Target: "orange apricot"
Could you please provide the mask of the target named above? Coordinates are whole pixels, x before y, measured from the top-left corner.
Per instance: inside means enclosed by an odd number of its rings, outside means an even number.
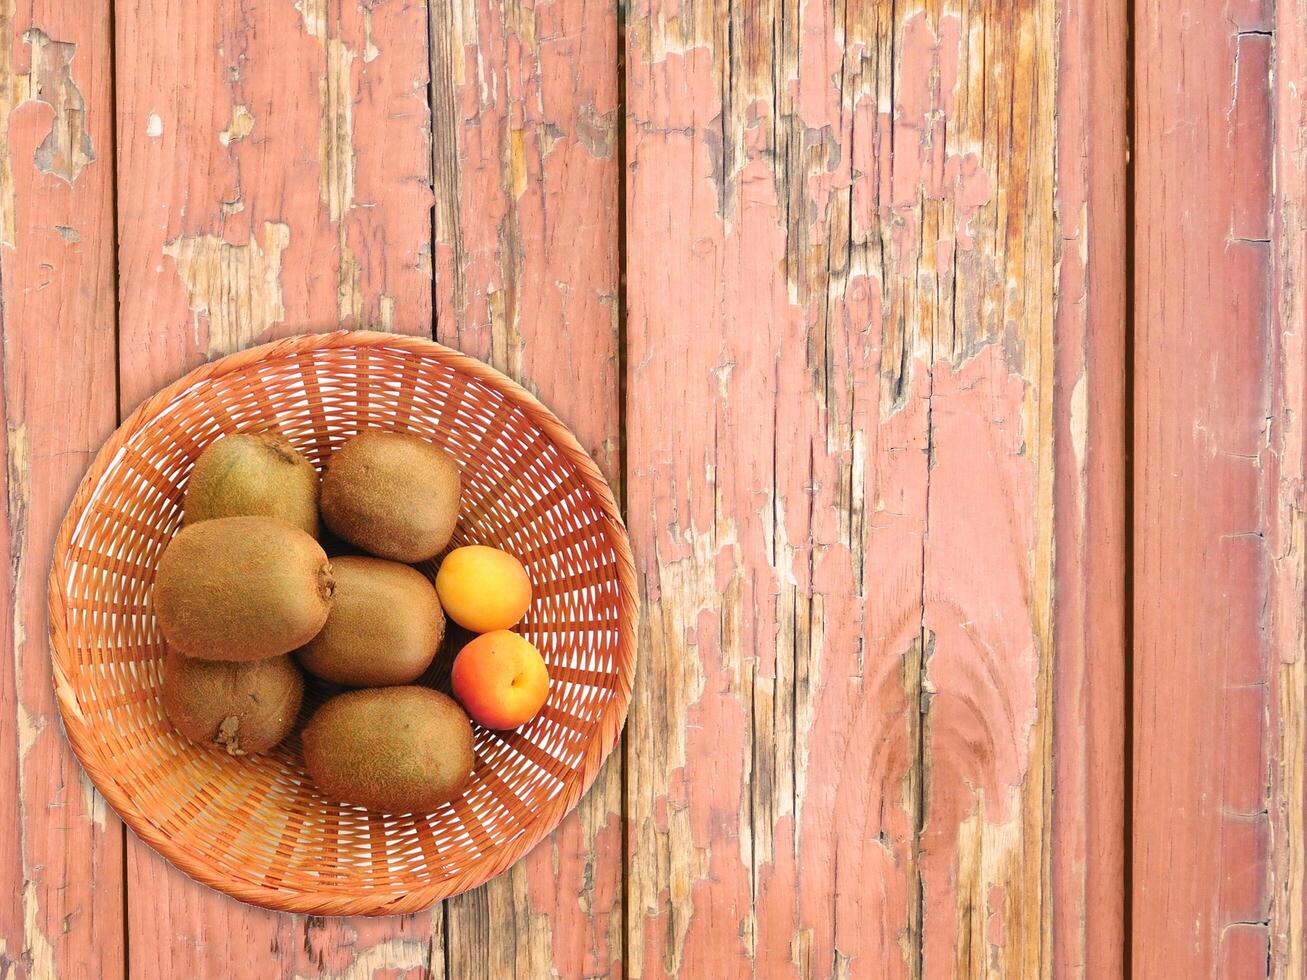
[[[451,679],[454,693],[472,718],[485,727],[500,730],[516,728],[533,718],[545,704],[549,691],[549,674],[543,658],[535,646],[521,636],[508,630],[496,630],[477,637],[464,646],[455,659]]]

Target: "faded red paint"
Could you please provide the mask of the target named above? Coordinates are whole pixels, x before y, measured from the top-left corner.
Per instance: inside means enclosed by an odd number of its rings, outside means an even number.
[[[977,210],[990,200],[993,182],[974,154],[949,152],[949,122],[955,108],[960,54],[960,19],[950,14],[940,18],[938,32],[932,28],[924,12],[910,15],[902,31],[902,54],[896,65],[897,79],[893,117],[881,119],[882,199],[892,202],[895,242],[903,274],[911,273],[918,237],[919,210],[923,199],[954,202],[956,212],[953,239],[941,239],[937,275],[947,272],[954,247],[972,249],[970,223]]]
[[[458,128],[443,133],[455,152],[436,147],[437,180],[444,192],[437,204],[438,335],[443,340],[498,365],[527,384],[564,417],[608,472],[615,473],[617,250],[615,246],[617,178],[616,7],[570,0],[540,4],[521,13],[532,26],[524,36],[493,0],[476,3],[476,41],[453,38],[446,72],[455,82],[453,116],[437,122]],[[531,343],[541,333],[548,333],[548,344]],[[437,21],[437,31],[454,26]]]
[[[646,600],[640,685],[625,754],[629,828],[621,825],[622,774],[611,764],[579,811],[511,874],[449,906],[450,951],[430,916],[384,921],[288,919],[235,906],[187,883],[133,840],[129,863],[133,964],[147,975],[215,975],[273,959],[288,975],[406,977],[433,974],[578,976],[621,972],[624,944],[632,976],[915,976],[989,975],[1056,975],[1112,976],[1119,967],[1119,748],[1120,650],[1120,544],[1102,529],[1120,521],[1121,391],[1120,89],[1075,93],[1082,76],[1116,85],[1101,32],[1124,29],[1121,5],[1061,0],[1058,349],[1051,349],[1052,104],[1043,73],[1052,62],[1053,2],[947,12],[803,0],[801,5],[638,2],[628,15],[628,453],[623,460],[618,401],[616,6],[575,0],[420,5],[412,0],[185,5],[155,0],[118,12],[123,409],[192,363],[235,344],[344,321],[426,330],[434,265],[440,336],[529,381],[613,475],[630,473],[630,515]],[[1147,169],[1158,144],[1203,128],[1169,129],[1175,68],[1143,65],[1141,174],[1175,173],[1197,192],[1189,166],[1238,173],[1196,237],[1166,238],[1175,201],[1156,190],[1148,226],[1188,257],[1143,286],[1141,307],[1169,353],[1142,381],[1164,385],[1178,357],[1229,367],[1239,384],[1173,414],[1199,428],[1143,432],[1149,447],[1182,445],[1225,503],[1200,530],[1245,535],[1260,512],[1225,505],[1258,487],[1276,517],[1268,541],[1214,536],[1212,553],[1239,587],[1222,636],[1252,635],[1267,546],[1276,556],[1276,636],[1301,637],[1301,571],[1291,564],[1301,497],[1299,337],[1289,329],[1245,350],[1207,326],[1263,315],[1236,303],[1265,281],[1269,40],[1268,0],[1232,0],[1183,22],[1216,77],[1198,81],[1222,137]],[[1208,670],[1222,694],[1185,675],[1181,691],[1234,734],[1181,752],[1179,779],[1142,764],[1145,789],[1180,798],[1202,860],[1166,856],[1175,828],[1146,859],[1183,867],[1169,898],[1200,917],[1199,969],[1257,976],[1271,931],[1286,975],[1301,974],[1301,883],[1262,875],[1267,866],[1302,867],[1292,843],[1302,773],[1275,767],[1284,830],[1271,835],[1259,776],[1282,761],[1256,735],[1270,711],[1290,756],[1303,683],[1291,652],[1268,705],[1265,664],[1252,644]],[[4,252],[9,550],[20,627],[42,619],[32,570],[74,473],[115,407],[101,398],[69,427],[30,382],[53,363],[81,389],[111,391],[104,154],[65,188],[33,169],[14,173],[18,201],[83,208]],[[24,944],[71,975],[113,975],[121,930],[113,815],[106,833],[29,820],[21,845],[0,845],[3,958]],[[19,789],[43,802],[72,785],[29,625],[16,633]],[[72,61],[98,147],[108,147],[104,60]],[[51,126],[49,107],[31,103],[10,117],[10,163],[28,161]],[[1278,350],[1283,363],[1271,443],[1246,437],[1263,406],[1257,357]],[[1167,331],[1195,269],[1214,269],[1223,294],[1186,313],[1200,340]],[[1139,537],[1149,582],[1171,581],[1173,552],[1146,549],[1182,525],[1162,506]],[[1051,533],[1058,545],[1057,673],[1048,644]],[[426,12],[432,17],[436,140],[426,134]],[[1160,623],[1191,627],[1219,603],[1161,609]],[[253,275],[219,291],[197,271],[207,262]],[[1056,698],[1058,767],[1048,759],[1046,692]],[[436,170],[436,239],[430,238],[427,161]],[[52,18],[40,24],[55,39],[93,47]],[[1056,454],[1058,527],[1049,530],[1051,454]],[[94,893],[65,869],[75,860],[103,883]],[[1294,282],[1279,276],[1280,309],[1296,310]],[[1213,786],[1200,763],[1215,757],[1223,777]],[[1140,19],[1169,26],[1156,2]]]
[[[616,485],[621,476],[617,299],[619,290],[617,197],[619,190],[616,3],[559,0],[522,5],[477,0],[457,12],[451,4],[432,4],[434,123],[433,159],[436,187],[436,332],[438,339],[486,360],[528,386],[565,421]],[[598,976],[621,970],[621,893],[620,761],[608,764],[578,810],[508,876],[449,904],[449,964],[454,976]]]
[[[951,274],[951,249],[975,249],[974,219],[993,197],[991,173],[967,142],[950,143],[962,54],[962,21],[905,11],[892,30],[899,53],[893,111],[881,113],[861,60],[890,38],[814,3],[803,5],[797,51],[773,50],[770,73],[755,73],[767,13],[731,11],[734,45],[713,51],[711,25],[684,21],[685,7],[651,2],[635,10],[628,64],[630,183],[630,514],[651,614],[629,741],[638,747],[631,773],[632,973],[638,976],[753,970],[759,975],[911,975],[916,967],[918,700],[923,640],[936,643],[926,680],[938,689],[925,852],[927,952],[948,941],[958,913],[942,905],[959,825],[975,813],[974,793],[947,768],[957,758],[985,795],[982,818],[1011,821],[1020,842],[1027,789],[1043,638],[1034,637],[1041,599],[1030,591],[1033,551],[1049,552],[1033,515],[1047,455],[1022,448],[1049,435],[1031,427],[1029,389],[1042,381],[997,345],[953,362],[907,303],[920,302],[917,262]],[[992,673],[974,696],[1010,714],[977,750],[951,739],[966,727],[975,642],[997,644]],[[884,230],[891,241],[891,294],[855,262]],[[1000,594],[991,610],[985,571],[935,553],[960,544],[995,560]],[[1012,879],[988,869],[1024,902],[1037,901],[1039,876]],[[977,463],[994,501],[967,499],[964,476]],[[993,932],[1025,950],[1040,924],[1005,928]],[[780,152],[794,132],[821,151],[795,158]],[[659,724],[683,711],[690,723],[684,735]]]
[[[1033,435],[1021,425],[1026,382],[1011,373],[999,347],[991,345],[959,366],[936,364],[932,381],[933,468],[930,480],[929,521],[925,544],[925,627],[935,644],[927,662],[929,775],[922,859],[926,909],[925,968],[928,976],[952,976],[958,951],[960,889],[973,885],[982,889],[976,899],[991,931],[1004,929],[1005,911],[983,908],[991,889],[985,877],[958,865],[960,860],[1003,866],[1021,859],[1020,802],[1030,767],[1031,734],[1036,720],[1036,682],[1040,660],[1029,595],[1030,562],[1036,546],[1035,461],[1022,447]],[[981,840],[981,852],[963,851],[957,836],[961,824],[975,818],[992,834]]]
[[[763,785],[764,774],[751,765],[750,727],[752,674],[775,674],[773,574],[764,562],[773,502],[750,489],[772,486],[771,462],[757,451],[769,443],[776,382],[769,354],[776,309],[785,310],[784,285],[771,274],[743,290],[733,274],[740,267],[774,269],[754,259],[779,241],[774,183],[762,161],[745,162],[741,174],[723,174],[739,203],[735,236],[727,236],[707,133],[718,101],[712,53],[698,46],[683,54],[646,52],[636,43],[628,53],[628,140],[631,214],[630,268],[649,272],[630,276],[629,512],[650,611],[645,618],[645,659],[628,728],[628,745],[634,747],[632,821],[633,976],[709,975],[749,961],[751,934],[751,855],[756,846],[747,789]],[[740,323],[766,324],[765,329],[722,335],[717,310],[738,303]],[[660,433],[682,432],[674,453]],[[684,728],[665,725],[668,716],[684,718]],[[668,849],[672,867],[652,857]],[[738,617],[736,608],[757,612]]]
[[[1224,13],[1230,24],[1240,31],[1272,31],[1276,25],[1276,3],[1272,0],[1228,0]]]
[[[1262,230],[1271,206],[1264,177],[1270,157],[1268,39],[1241,35],[1231,20],[1246,19],[1250,4],[1149,3],[1137,7],[1137,76],[1135,329],[1134,766],[1134,909],[1164,909],[1166,915],[1134,917],[1133,968],[1139,975],[1264,976],[1269,937],[1264,926],[1271,908],[1267,860],[1268,574],[1263,453],[1271,410],[1270,249],[1264,233],[1238,240],[1236,229]]]
[[[421,4],[394,0],[369,5],[370,34],[361,4],[268,0],[245,6],[155,0],[134,6],[117,20],[122,57],[118,58],[120,277],[133,287],[122,292],[123,407],[128,410],[157,387],[209,356],[272,337],[354,323],[427,333],[431,314],[431,271],[423,262],[430,245],[426,17]],[[238,248],[260,239],[266,223],[286,225],[288,240],[274,281],[240,286],[256,309],[266,292],[278,290],[283,314],[256,314],[248,328],[215,335],[215,317],[193,309],[178,263],[164,251],[207,234]],[[218,138],[241,106],[254,118],[248,135],[225,144]],[[184,16],[188,29],[178,33],[174,25]]]
[[[0,973],[28,980],[57,976],[123,976],[121,828],[116,818],[86,781],[62,733],[53,693],[47,636],[46,581],[56,530],[84,467],[114,424],[112,63],[107,9],[40,0],[8,7],[0,43],[0,312],[3,337],[2,392],[5,505],[0,547],[0,584],[5,626],[0,636],[0,777],[6,789],[0,793]],[[55,144],[83,130],[96,159],[78,165],[40,149],[55,128]],[[64,103],[69,115],[55,118],[60,96],[50,85],[65,78],[79,96]],[[34,48],[55,62],[33,67]],[[40,92],[30,93],[26,77],[35,71]]]
[[[427,334],[431,318],[430,225],[427,23],[424,5],[400,0],[367,3],[267,0],[241,5],[150,0],[119,10],[117,63],[121,409],[126,412],[152,391],[207,357],[263,339],[353,323]],[[426,965],[440,913],[379,922],[288,917],[239,905],[186,879],[133,837],[128,839],[129,934],[136,976],[266,977],[270,960],[289,976],[334,977],[372,965],[406,970]],[[199,263],[191,284],[179,259],[187,243],[204,238],[247,249],[280,225],[286,242],[275,279],[247,278],[240,262],[228,258]],[[227,297],[222,315],[196,313],[195,296]]]
[[[1054,976],[1087,980],[1123,977],[1124,916],[1126,727],[1125,540],[1126,230],[1120,216],[1125,212],[1126,118],[1117,108],[1126,101],[1127,15],[1125,0],[1066,0],[1061,4],[1057,204],[1061,219],[1055,361],[1056,555],[1053,794],[1051,876]]]
[[[548,924],[553,965],[561,972],[565,968],[581,971],[575,975],[591,977],[618,975],[621,971],[621,938],[606,927],[620,922],[620,878],[612,870],[621,867],[623,839],[619,812],[611,811],[603,815],[603,823],[591,840],[582,811],[573,811],[550,837],[536,849],[526,863],[527,897],[532,913],[549,917]]]

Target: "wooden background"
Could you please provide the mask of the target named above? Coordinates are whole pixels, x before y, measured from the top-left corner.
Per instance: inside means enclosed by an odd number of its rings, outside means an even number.
[[[1306,0],[0,0],[0,379],[5,497],[0,587],[11,627],[0,634],[0,978],[1023,977],[1300,977],[1307,973],[1307,659],[1307,435]],[[245,907],[190,882],[126,832],[71,758],[52,699],[44,585],[56,526],[95,448],[143,397],[198,363],[262,340],[344,324],[435,336],[518,377],[571,425],[619,490],[642,578],[641,663],[625,740],[577,811],[511,873],[421,915],[374,921],[288,916]]]

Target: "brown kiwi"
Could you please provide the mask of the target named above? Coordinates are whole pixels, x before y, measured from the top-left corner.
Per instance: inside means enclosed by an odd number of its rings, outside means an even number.
[[[165,549],[158,566],[154,595],[155,612],[165,640],[182,654],[214,660],[247,661],[288,653],[310,641],[326,621],[334,588],[331,565],[319,544],[305,532],[277,518],[252,516],[217,518],[182,528]]]
[[[187,525],[214,518],[234,516],[266,516],[280,518],[316,537],[319,532],[318,504],[319,478],[312,464],[278,433],[246,433],[221,437],[205,449],[198,458],[186,489],[183,508],[183,523]]]
[[[320,791],[330,799],[388,813],[427,813],[458,796],[468,781],[474,765],[472,728],[466,715],[453,699],[425,687],[407,686],[346,692],[331,699],[318,709],[302,733],[305,766]]]
[[[420,677],[434,658],[445,633],[445,619],[435,590],[427,578],[409,566],[387,560],[363,556],[343,556],[332,559],[335,589],[331,611],[322,630],[297,653],[303,668],[325,680],[345,685],[375,687],[410,683]]]
[[[446,453],[418,437],[373,429],[351,438],[327,460],[323,476],[321,506],[323,520],[340,537],[377,556],[407,563],[416,563],[434,557],[448,544],[458,519],[460,482],[458,465]]]
[[[162,700],[165,713],[178,732],[195,741],[218,743],[233,755],[259,754],[273,747],[294,728],[304,692],[303,677],[291,657],[284,655],[246,663],[225,662],[189,658],[169,649],[164,662]]]

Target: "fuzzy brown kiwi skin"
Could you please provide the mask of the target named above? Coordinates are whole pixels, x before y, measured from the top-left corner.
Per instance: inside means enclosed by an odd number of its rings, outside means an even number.
[[[323,520],[336,535],[374,555],[412,565],[433,557],[447,546],[459,517],[460,479],[458,466],[448,454],[416,436],[372,429],[350,439],[327,460],[322,480],[321,507]]]
[[[458,796],[467,784],[475,763],[471,723],[460,707],[448,696],[424,687],[406,686],[352,691],[331,698],[317,710],[301,734],[306,767],[318,788],[329,799],[387,813],[428,813]]]
[[[159,560],[154,591],[154,608],[161,631],[171,647],[188,656],[214,660],[247,661],[289,653],[308,642],[325,624],[334,591],[334,575],[324,551],[312,537],[282,520],[268,517],[231,517],[208,520],[180,529]]]
[[[245,663],[191,659],[171,650],[166,653],[163,671],[162,700],[165,714],[180,733],[195,742],[220,744],[230,755],[251,755],[266,752],[285,738],[294,727],[304,694],[304,679],[292,658],[286,655]]]
[[[183,504],[183,525],[215,518],[235,516],[265,516],[281,518],[317,538],[321,532],[318,511],[319,477],[312,464],[283,436],[274,432],[237,434],[220,437],[201,453],[189,478]]]
[[[445,630],[445,618],[433,586],[425,576],[407,565],[367,556],[340,556],[331,560],[336,585],[331,611],[322,630],[296,654],[302,667],[317,677],[340,685],[373,687],[408,684],[422,676],[439,649]]]

